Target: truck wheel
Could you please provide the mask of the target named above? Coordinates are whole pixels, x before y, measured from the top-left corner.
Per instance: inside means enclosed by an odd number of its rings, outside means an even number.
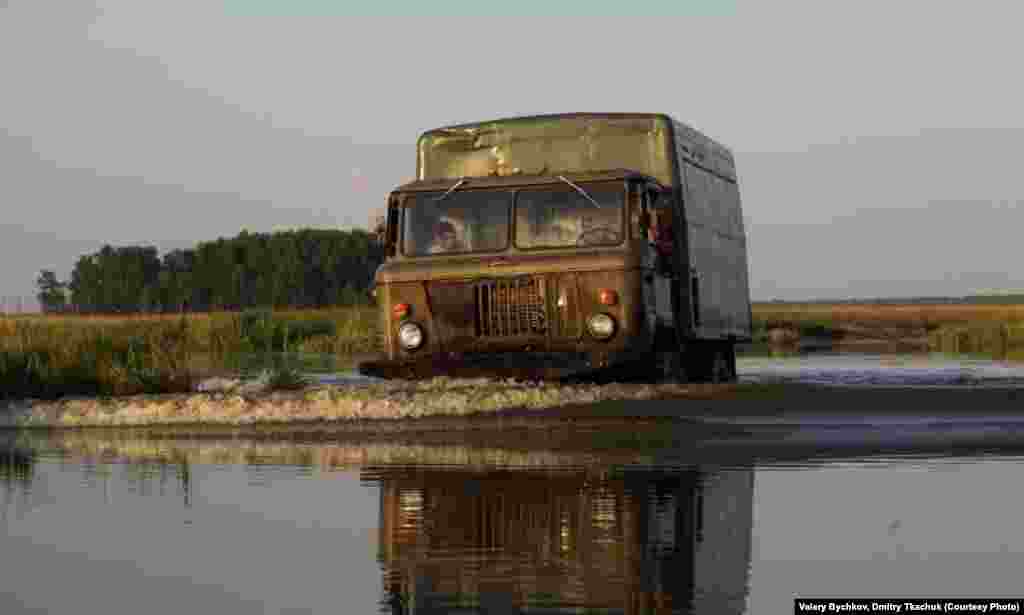
[[[712,382],[717,383],[736,382],[737,378],[735,350],[735,345],[729,342],[719,344],[715,344],[710,351],[708,359],[709,365],[709,378]]]
[[[686,371],[684,368],[682,352],[675,350],[670,350],[662,353],[663,360],[662,371],[663,379],[668,382],[675,383],[686,383]]]
[[[728,362],[725,349],[720,347],[715,347],[710,354],[710,381],[717,384],[731,381],[729,371]]]
[[[736,354],[736,345],[733,341],[727,344],[727,362],[729,370],[729,382],[738,382],[738,376]]]
[[[686,371],[688,382],[699,383],[706,382],[711,380],[711,355],[706,344],[698,341],[694,341],[687,344],[684,356]]]
[[[646,378],[647,380],[654,379],[658,382],[685,382],[684,357],[675,343],[675,331],[666,327],[659,327],[656,333],[655,346],[653,350],[650,371]]]

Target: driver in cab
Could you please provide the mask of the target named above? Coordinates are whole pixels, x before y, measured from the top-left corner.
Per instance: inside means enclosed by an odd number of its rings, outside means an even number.
[[[461,238],[455,224],[449,220],[441,219],[433,226],[433,238],[431,243],[427,250],[429,254],[438,254],[460,252],[466,251],[466,246],[465,241]]]

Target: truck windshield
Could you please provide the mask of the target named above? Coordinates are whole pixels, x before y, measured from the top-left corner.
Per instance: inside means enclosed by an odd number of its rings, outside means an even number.
[[[500,191],[455,191],[444,196],[444,192],[417,193],[406,208],[403,225],[403,253],[408,256],[502,251],[508,248],[509,223],[513,191],[504,190]]]
[[[516,202],[516,217],[515,246],[523,249],[619,245],[623,239],[623,216],[624,190],[621,184],[582,185],[582,187],[597,204],[571,187],[520,190]]]

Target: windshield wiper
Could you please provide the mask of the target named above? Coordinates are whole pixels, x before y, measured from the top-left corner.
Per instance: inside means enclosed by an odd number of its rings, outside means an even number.
[[[453,185],[442,195],[433,200],[436,204],[443,200],[447,197],[460,186],[464,183],[468,181],[468,178],[464,177],[457,182]]]
[[[556,177],[561,180],[570,186],[592,203],[596,208],[601,209],[601,207],[586,191],[576,184],[561,175]]]

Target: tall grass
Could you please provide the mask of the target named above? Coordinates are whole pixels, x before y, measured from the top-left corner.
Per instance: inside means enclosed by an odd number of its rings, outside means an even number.
[[[1024,359],[1024,304],[866,304],[846,305],[810,304],[755,304],[753,308],[755,338],[766,342],[771,330],[791,331],[798,337],[804,335],[829,335],[835,338],[884,339],[917,338],[925,340],[930,350],[947,353],[976,353],[998,358]]]
[[[367,352],[373,347],[376,319],[371,307],[271,312],[266,310],[177,315],[74,316],[0,317],[0,397],[54,398],[69,395],[124,395],[142,393],[182,392],[190,389],[198,373],[226,365],[229,356],[247,353],[280,352],[289,349],[305,352],[345,355]]]
[[[769,304],[754,304],[753,309],[754,320],[763,323],[797,324],[808,323],[818,323],[834,328],[842,326],[859,325],[868,327],[921,328],[931,331],[943,326],[974,323],[1024,322],[1024,304],[1003,305],[938,304],[930,305],[858,304],[854,305],[838,304]]]
[[[0,316],[0,397],[29,397],[52,398],[68,395],[113,395],[187,391],[203,372],[224,368],[228,357],[253,353],[291,351],[345,357],[373,351],[379,318],[373,306],[298,310],[227,312],[175,315],[118,315],[86,316],[72,315]],[[1001,357],[1024,358],[1024,305],[871,305],[773,304],[753,305],[755,340],[767,341],[772,330],[784,330],[784,340],[805,336],[841,338],[894,338],[910,336],[927,339],[930,348],[941,352],[982,353]]]
[[[991,322],[983,323],[951,324],[940,327],[929,334],[929,347],[939,352],[958,354],[976,354],[1004,359],[1024,360],[1024,322]]]
[[[70,394],[95,395],[120,395],[147,392],[171,392],[188,390],[193,382],[189,367],[191,330],[187,320],[167,321],[157,326],[148,326],[133,322],[102,324],[77,324],[67,321],[44,322],[37,320],[0,321],[0,396],[50,398]]]

